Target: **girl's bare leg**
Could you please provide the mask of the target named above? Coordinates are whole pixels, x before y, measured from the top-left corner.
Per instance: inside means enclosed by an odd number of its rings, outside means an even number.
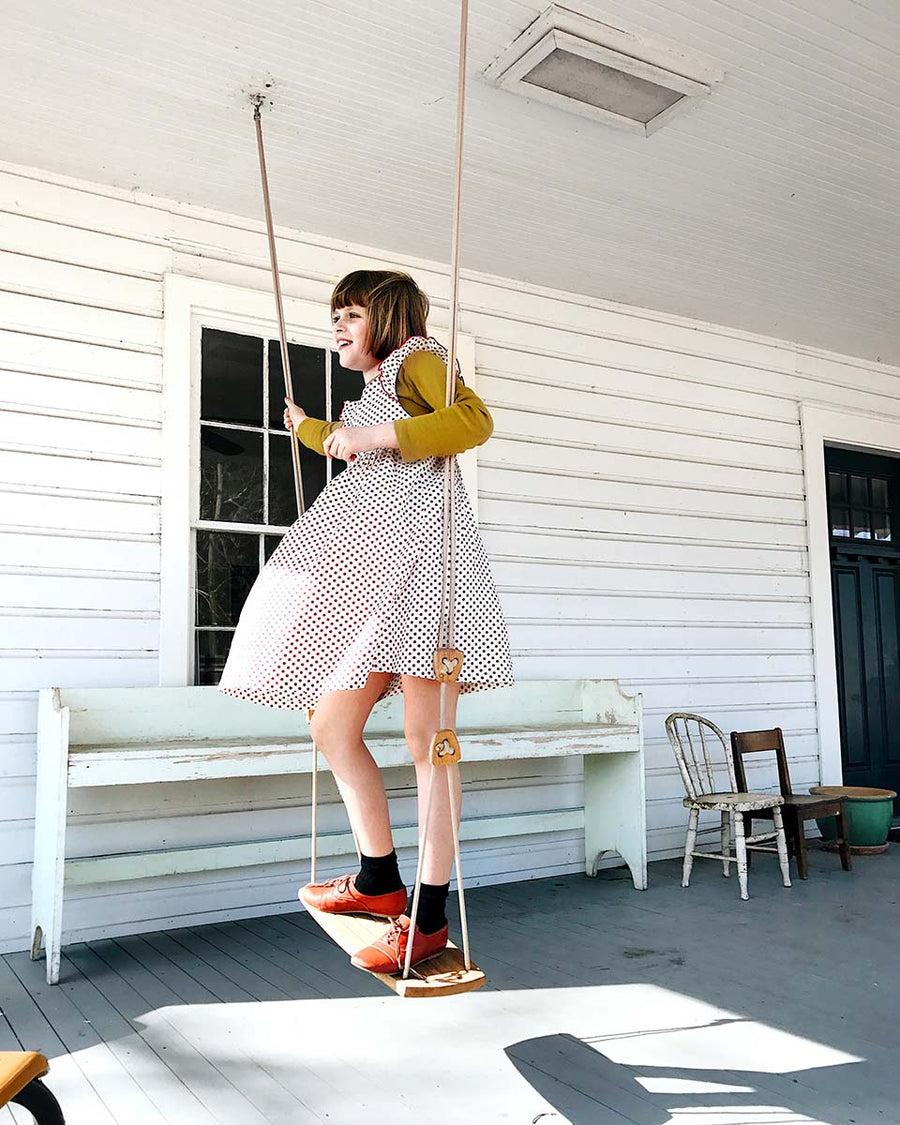
[[[362,738],[362,733],[370,712],[392,677],[390,673],[372,672],[362,689],[326,692],[321,698],[310,723],[310,730],[317,747],[324,755],[335,778],[362,853],[374,857],[386,855],[393,850],[387,798],[379,770]]]
[[[402,676],[402,685],[405,707],[405,737],[416,768],[419,816],[419,847],[421,852],[431,768],[430,751],[433,736],[440,728],[440,684],[436,681],[418,677]],[[446,771],[450,770],[453,798],[458,816],[461,803],[461,789],[458,770],[451,767],[437,767],[427,847],[425,852],[422,882],[439,886],[449,882],[454,860],[453,834]],[[455,725],[458,685],[447,683],[446,725],[452,729]]]

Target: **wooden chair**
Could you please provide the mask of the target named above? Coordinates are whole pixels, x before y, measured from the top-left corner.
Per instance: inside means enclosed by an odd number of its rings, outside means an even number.
[[[851,870],[851,856],[846,836],[843,798],[793,794],[781,727],[770,730],[745,732],[731,732],[731,744],[737,785],[743,789],[746,785],[744,756],[757,753],[775,752],[780,790],[784,800],[782,812],[790,854],[796,856],[798,872],[801,879],[808,879],[808,861],[804,822],[811,819],[834,816],[837,822],[838,843],[842,866],[845,871]],[[759,810],[744,815],[746,830],[752,830],[752,818],[769,819],[769,810]]]
[[[665,724],[687,794],[682,804],[690,810],[685,849],[682,885],[688,887],[694,857],[719,859],[723,864],[723,876],[730,876],[730,864],[736,861],[741,899],[747,900],[748,849],[778,853],[784,886],[790,887],[789,865],[786,839],[780,811],[783,800],[779,795],[741,791],[737,785],[734,767],[723,732],[712,721],[691,713],[672,713],[668,717]],[[758,813],[772,818],[774,831],[754,836],[745,832],[745,815]],[[718,831],[721,839],[721,852],[700,852],[695,850],[697,835]],[[698,829],[700,811],[719,811],[720,827]],[[730,846],[733,825],[736,857],[732,857]],[[716,782],[716,771],[724,775],[722,788]],[[775,848],[764,846],[775,838]]]
[[[62,1111],[54,1096],[40,1079],[50,1071],[48,1061],[42,1054],[35,1052],[0,1052],[0,1109],[12,1102],[29,1111],[37,1125],[65,1125]]]

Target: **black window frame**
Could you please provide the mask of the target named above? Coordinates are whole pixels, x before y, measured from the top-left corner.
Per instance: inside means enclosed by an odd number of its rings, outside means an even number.
[[[284,391],[273,386],[281,378],[280,342],[269,334],[224,328],[212,323],[201,328],[201,362],[197,395],[198,409],[194,421],[199,453],[193,500],[190,543],[192,564],[192,683],[197,684],[217,684],[243,602],[253,581],[292,522],[268,523],[270,514],[273,441],[290,442],[280,418],[280,402],[275,403],[276,388],[281,399]],[[259,425],[245,421],[227,421],[203,416],[204,344],[209,342],[208,333],[254,341],[261,350],[259,376],[262,382]],[[262,436],[261,522],[215,518],[200,513],[204,484],[204,450],[210,448],[209,436],[221,449],[241,444],[243,434]],[[318,340],[313,344],[295,338],[289,342],[295,399],[304,406],[304,399],[312,398],[325,409],[315,411],[330,420],[337,420],[343,401],[358,398],[363,386],[362,375],[342,370],[335,351]],[[209,570],[210,554],[202,561],[198,553],[218,536],[221,549],[227,549],[224,537],[237,536],[257,539],[255,575],[247,571],[249,552],[235,583],[228,572],[228,588],[222,591],[216,612],[227,612],[230,618],[228,624],[200,622],[213,616],[212,591],[200,589],[201,576]],[[343,467],[300,446],[306,508]],[[304,364],[295,362],[294,348],[321,352],[322,394],[303,395]],[[227,644],[218,647],[210,634],[229,637]],[[290,495],[294,496],[293,476],[291,472]],[[286,490],[286,482],[282,480],[282,495]]]
[[[825,460],[829,537],[831,548],[844,553],[878,555],[900,553],[900,457],[872,454],[826,445]],[[829,474],[834,472],[857,476],[887,480],[889,496],[887,508],[871,504],[871,485],[869,485],[869,503],[854,505],[849,501],[836,504],[832,501]],[[891,539],[855,538],[852,534],[852,514],[854,510],[863,512],[886,511],[890,518]],[[850,534],[846,536],[833,535],[835,523],[834,514],[835,508],[848,511],[850,519]]]

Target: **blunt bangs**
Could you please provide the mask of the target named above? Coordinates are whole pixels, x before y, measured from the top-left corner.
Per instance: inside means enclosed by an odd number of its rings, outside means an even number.
[[[353,306],[366,308],[368,324],[368,346],[371,353],[378,360],[384,359],[412,336],[425,336],[429,302],[427,297],[409,275],[401,272],[361,270],[348,274],[338,283],[331,297],[331,312]]]

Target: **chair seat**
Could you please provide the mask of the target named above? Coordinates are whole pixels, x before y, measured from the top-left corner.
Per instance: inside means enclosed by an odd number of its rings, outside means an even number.
[[[778,807],[784,804],[784,799],[781,795],[749,792],[725,792],[700,795],[694,798],[688,797],[683,799],[683,807],[728,812],[748,812]]]
[[[5,1105],[31,1081],[48,1073],[49,1067],[47,1060],[42,1054],[35,1052],[0,1052],[0,1107]]]
[[[842,810],[842,803],[840,799],[815,795],[793,794],[783,796],[783,805],[786,810],[793,808],[802,814],[805,820],[816,816],[838,815]]]
[[[807,811],[832,809],[834,813],[842,812],[842,800],[831,797],[815,795],[792,794],[784,797],[785,806],[790,806]]]

